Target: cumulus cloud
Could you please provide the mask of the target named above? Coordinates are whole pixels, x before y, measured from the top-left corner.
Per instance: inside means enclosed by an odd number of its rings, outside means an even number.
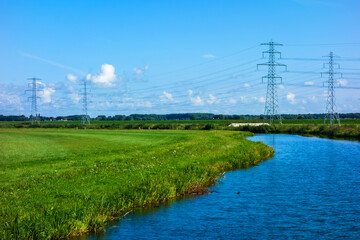
[[[347,80],[343,79],[339,79],[338,82],[340,86],[346,86],[348,82]]]
[[[204,105],[204,100],[200,98],[202,97],[198,96],[193,96],[193,92],[190,88],[190,90],[188,90],[188,95],[189,93],[190,100],[193,104],[194,105],[198,106],[200,105]]]
[[[314,103],[318,102],[318,98],[317,100],[316,96],[312,96],[308,98],[311,100],[309,101],[316,102]]]
[[[66,75],[68,76],[66,76],[68,80],[72,82],[72,83],[76,83],[78,78],[78,77],[70,73],[68,74]]]
[[[206,54],[202,56],[204,57],[202,58],[210,59],[215,58],[217,57],[212,54]]]
[[[306,81],[308,82],[304,82],[304,85],[310,86],[314,85],[314,82],[312,81]]]
[[[87,79],[91,79],[94,83],[100,85],[98,86],[107,87],[113,87],[116,85],[115,83],[117,79],[117,75],[115,73],[115,67],[109,64],[104,64],[101,66],[101,70],[100,73],[96,74],[97,75],[92,76],[89,74],[87,75]]]
[[[145,79],[144,80],[145,73],[149,70],[149,66],[147,65],[146,65],[142,68],[134,67],[133,70],[133,77],[134,81],[144,81]]]
[[[152,104],[150,101],[139,101],[134,105],[137,107],[152,108],[153,105]]]
[[[14,94],[9,94],[4,92],[0,92],[0,106],[6,106],[15,104],[16,105],[20,105],[21,103],[21,101],[20,97]]]
[[[204,101],[199,97],[201,96],[198,96],[194,97],[190,97],[191,102],[195,105],[197,106],[202,105],[204,105]]]
[[[43,103],[50,103],[51,101],[51,95],[56,92],[53,88],[50,88],[48,87],[43,89],[43,94],[41,95],[41,99]]]
[[[143,73],[145,71],[139,68],[135,68],[137,67],[133,68],[134,73],[139,75]]]
[[[286,99],[291,103],[289,104],[295,104],[296,102],[295,98],[296,96],[296,95],[290,92],[286,95]]]
[[[217,103],[221,100],[219,100],[214,96],[211,94],[209,94],[209,99],[206,101],[210,104]]]
[[[159,101],[166,102],[170,102],[174,101],[173,99],[173,95],[165,91],[163,91],[163,95],[160,96],[161,100]]]
[[[69,94],[68,95],[70,99],[73,103],[78,104],[80,102],[81,98],[78,92],[76,91],[75,90],[71,85],[68,89],[71,93]]]
[[[261,103],[265,103],[266,102],[265,98],[261,96],[262,97],[252,97],[251,99],[257,102]]]
[[[241,96],[240,99],[241,103],[247,103],[248,101],[249,100],[245,97],[247,96]]]
[[[278,89],[284,89],[285,87],[285,86],[281,84],[277,86],[280,88]]]
[[[247,83],[243,84],[243,87],[247,87],[245,88],[251,87],[251,85]]]
[[[229,101],[230,104],[236,104],[237,103],[236,99],[232,98],[230,98]]]
[[[264,97],[259,97],[258,101],[261,103],[265,103],[265,101],[266,101]]]

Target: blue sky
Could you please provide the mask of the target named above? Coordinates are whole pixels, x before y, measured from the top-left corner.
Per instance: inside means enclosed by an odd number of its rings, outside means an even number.
[[[284,58],[277,61],[288,65],[289,72],[277,69],[283,80],[278,90],[280,113],[320,113],[325,111],[325,101],[323,83],[327,78],[319,76],[326,58],[321,62],[322,56],[328,55],[330,51],[341,57],[337,60],[342,67],[343,77],[338,80],[342,87],[336,89],[338,112],[360,112],[360,34],[358,24],[360,20],[360,0],[326,0],[229,1],[201,0],[193,1],[27,1],[1,0],[0,5],[0,67],[0,114],[30,114],[31,105],[27,98],[28,78],[35,76],[41,78],[39,108],[40,115],[50,116],[82,114],[81,83],[86,78],[90,89],[89,112],[91,116],[139,113],[207,112],[229,114],[260,114],[264,112],[264,100],[266,96],[266,84],[261,84],[261,77],[267,73],[266,67],[256,71],[256,64],[266,62],[261,53],[267,49],[259,44],[273,40],[285,45],[278,48]]]

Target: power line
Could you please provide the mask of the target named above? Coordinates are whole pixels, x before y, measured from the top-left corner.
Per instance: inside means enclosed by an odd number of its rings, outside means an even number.
[[[263,43],[260,45],[268,45],[270,50],[262,52],[264,57],[264,54],[268,54],[269,60],[267,63],[257,64],[257,67],[263,65],[268,66],[268,75],[262,77],[262,82],[264,78],[268,78],[267,85],[267,91],[266,98],[265,109],[264,113],[265,117],[264,119],[269,118],[270,125],[275,124],[275,118],[278,118],[280,124],[282,124],[281,117],[279,113],[279,109],[277,93],[277,87],[276,78],[281,79],[282,83],[282,78],[276,74],[276,67],[284,67],[287,71],[287,65],[279,63],[275,61],[275,54],[279,54],[281,59],[281,52],[275,51],[275,46],[282,46],[282,44],[276,43],[271,41],[268,43]]]
[[[32,96],[28,98],[31,99],[31,115],[30,120],[31,124],[38,123],[39,125],[40,121],[40,114],[38,113],[37,100],[39,98],[37,95],[38,92],[42,92],[36,87],[41,83],[36,81],[42,79],[34,77],[33,78],[29,78],[27,79],[33,81],[29,83],[29,87],[30,85],[31,89],[25,91],[28,91],[32,93]]]
[[[83,92],[80,94],[83,95],[82,104],[83,102],[83,108],[82,121],[81,121],[83,125],[87,124],[90,125],[90,118],[88,114],[88,99],[87,84],[87,80],[88,79],[84,78],[83,83]]]
[[[333,52],[330,52],[329,56],[324,56],[329,58],[329,62],[324,64],[324,65],[328,65],[329,69],[328,72],[322,72],[329,75],[327,83],[328,87],[327,101],[326,106],[326,111],[325,115],[324,124],[326,124],[326,120],[329,119],[329,122],[331,126],[332,124],[333,126],[335,118],[337,121],[339,126],[340,126],[340,122],[339,115],[336,111],[335,96],[334,75],[337,74],[342,74],[334,71],[334,65],[338,65],[339,64],[334,62],[334,56]]]
[[[304,47],[319,46],[341,46],[356,45],[360,45],[360,43],[325,43],[309,44],[303,44],[299,43],[301,44],[285,44],[285,46],[295,47],[300,46]]]

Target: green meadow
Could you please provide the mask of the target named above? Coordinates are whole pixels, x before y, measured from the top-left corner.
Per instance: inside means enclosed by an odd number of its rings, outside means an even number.
[[[69,128],[78,129],[118,129],[157,130],[163,129],[172,130],[221,130],[248,131],[254,133],[270,133],[295,134],[309,136],[317,136],[329,138],[346,139],[360,140],[360,119],[341,119],[341,126],[336,125],[337,121],[333,126],[328,125],[329,121],[325,125],[323,119],[283,119],[281,126],[276,120],[276,124],[271,126],[253,126],[229,127],[230,123],[262,123],[264,120],[256,120],[172,120],[163,120],[125,121],[92,121],[90,125],[83,125],[78,121],[65,121],[43,122],[39,124],[31,124],[28,122],[15,122],[8,121],[0,122],[0,128],[41,128],[45,129],[50,128],[54,129],[58,128],[63,129]]]
[[[91,231],[95,232],[102,231],[109,222],[120,219],[124,214],[134,208],[158,203],[185,195],[198,192],[216,182],[225,171],[240,168],[247,168],[273,156],[273,149],[260,142],[251,142],[243,137],[251,134],[237,131],[204,131],[140,130],[62,129],[2,128],[0,134],[0,239],[57,239],[81,235]]]

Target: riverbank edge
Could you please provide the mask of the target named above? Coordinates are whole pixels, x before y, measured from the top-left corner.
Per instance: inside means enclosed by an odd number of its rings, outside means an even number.
[[[239,152],[233,153],[233,150],[237,150],[236,145],[219,155],[212,156],[214,161],[209,161],[207,166],[205,166],[209,171],[204,173],[213,173],[209,179],[209,174],[205,174],[205,177],[199,175],[199,181],[195,181],[186,186],[186,190],[177,193],[175,197],[162,198],[152,202],[145,202],[149,206],[176,199],[195,194],[197,195],[206,194],[208,187],[214,185],[222,177],[224,172],[239,169],[247,168],[258,165],[259,163],[268,159],[274,156],[274,149],[260,142],[256,143],[244,138],[255,134],[248,132],[247,133],[237,134],[232,134],[227,136],[236,136],[235,138],[231,137],[228,141],[239,139],[244,139],[245,146],[250,143],[252,147],[247,150],[245,149],[244,155],[239,154]],[[92,232],[99,232],[104,231],[106,226],[115,221],[119,220],[130,211],[137,207],[142,207],[146,204],[138,204],[127,208],[122,208],[112,214],[104,215],[99,215],[100,217],[105,217],[103,222],[95,222],[94,229],[93,227],[80,229],[76,227],[64,234],[60,235],[48,235],[48,237],[43,239],[57,239],[72,238],[86,235]],[[16,218],[13,226],[15,227],[22,222],[20,218]],[[9,239],[4,236],[9,236],[5,232],[2,238],[0,234],[0,239]],[[35,238],[27,237],[26,239],[39,239]],[[223,159],[217,162],[216,159]],[[215,171],[217,171],[215,175]]]
[[[242,164],[236,167],[225,168],[221,168],[219,172],[217,177],[208,179],[204,184],[199,184],[199,182],[195,182],[190,185],[185,191],[181,192],[175,197],[166,198],[156,201],[150,202],[146,204],[142,204],[129,208],[119,212],[119,216],[113,216],[101,229],[96,231],[92,230],[85,231],[80,233],[66,236],[69,239],[75,239],[78,237],[85,237],[88,235],[96,233],[97,234],[106,232],[106,227],[117,221],[120,221],[130,214],[141,208],[156,208],[161,206],[159,205],[169,202],[173,202],[182,199],[190,197],[199,196],[212,193],[209,187],[215,186],[219,182],[221,182],[221,179],[225,177],[225,173],[236,170],[245,169],[257,166],[262,162],[274,157],[275,153],[273,147],[261,142],[261,144],[265,145],[270,151],[265,155],[253,162],[249,162],[245,164]],[[246,132],[249,134],[246,136],[241,137],[250,142],[254,142],[245,138],[254,136],[254,134],[250,132]]]
[[[331,139],[341,140],[345,140],[360,141],[360,130],[359,126],[338,126],[316,125],[290,125],[286,126],[250,126],[232,127],[228,130],[239,131],[246,131],[251,132],[255,134],[257,133],[266,134],[283,134],[298,135],[308,137],[317,137]]]

